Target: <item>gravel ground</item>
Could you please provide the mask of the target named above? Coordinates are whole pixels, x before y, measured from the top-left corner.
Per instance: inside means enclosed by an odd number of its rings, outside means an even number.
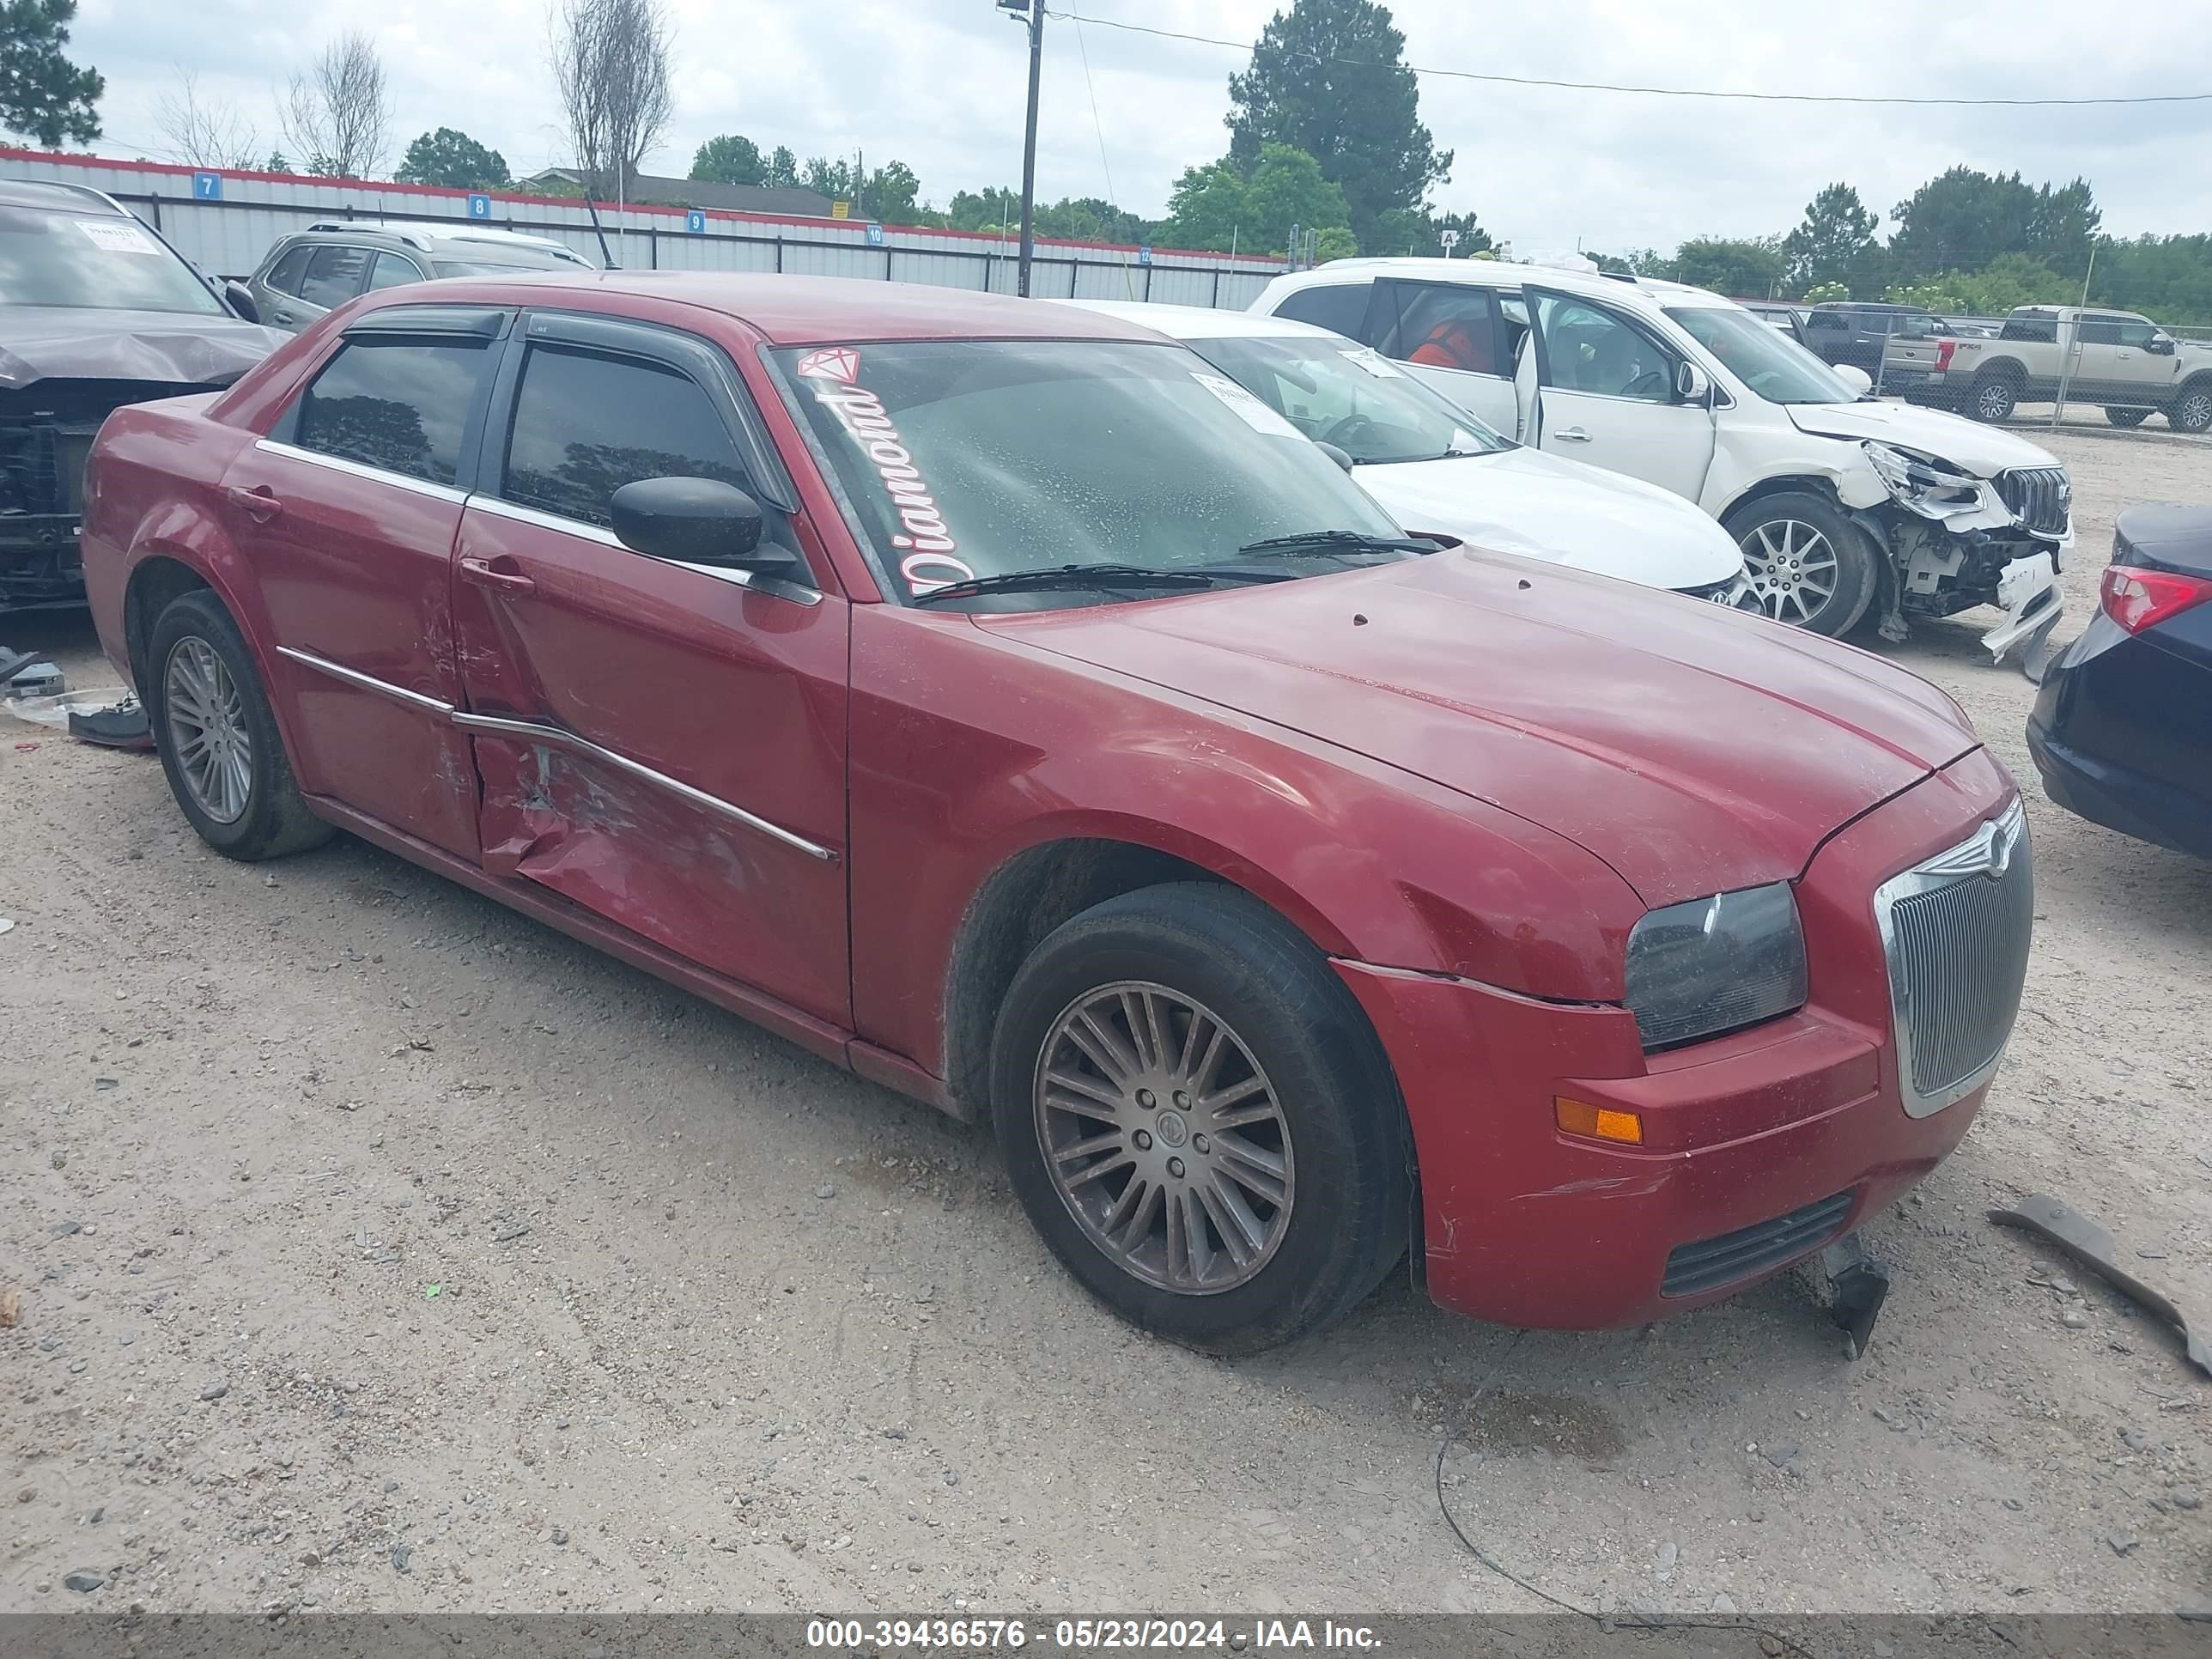
[[[1644,1333],[1522,1335],[1446,1316],[1394,1280],[1334,1332],[1256,1360],[1219,1363],[1138,1338],[1081,1296],[1030,1235],[986,1140],[431,876],[352,841],[258,869],[212,857],[184,827],[152,758],[92,750],[0,718],[0,913],[17,925],[0,939],[0,1610],[140,1605],[165,1609],[1303,1607],[1523,1610],[1537,1604],[1468,1556],[1438,1514],[1432,1468],[1449,1431],[1444,1492],[1464,1528],[1514,1571],[1581,1604],[1725,1610],[2170,1610],[2212,1601],[2212,1395],[2159,1327],[1983,1215],[1990,1204],[2047,1188],[2108,1224],[2154,1276],[2212,1297],[2211,1018],[2212,869],[2064,817],[2029,788],[2045,902],[2025,1016],[1989,1103],[1958,1155],[1869,1235],[1898,1276],[1870,1356],[1850,1364],[1794,1277]],[[2082,539],[2068,579],[2077,627],[2122,503],[2212,495],[2212,453],[2060,436],[2077,483]],[[1899,654],[1961,699],[2015,774],[2032,687],[1977,654],[1985,615],[1923,629]],[[104,678],[82,622],[9,626],[91,685]]]

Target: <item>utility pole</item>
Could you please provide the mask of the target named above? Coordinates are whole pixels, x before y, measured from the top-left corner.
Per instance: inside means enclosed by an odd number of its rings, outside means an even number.
[[[1000,9],[1016,15],[1027,15],[1030,51],[1027,105],[1024,153],[1020,245],[1018,269],[1018,293],[1024,297],[1030,296],[1034,252],[1034,206],[1036,157],[1040,95],[1042,33],[1045,17],[1045,0],[998,0]]]

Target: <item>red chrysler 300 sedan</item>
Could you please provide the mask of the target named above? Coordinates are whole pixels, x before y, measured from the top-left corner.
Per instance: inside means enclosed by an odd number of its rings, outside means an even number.
[[[144,696],[179,808],[216,850],[252,860],[306,848],[337,826],[589,941],[895,1089],[994,1125],[1027,1213],[1075,1277],[1131,1321],[1214,1352],[1261,1347],[1340,1315],[1407,1254],[1442,1304],[1494,1321],[1579,1328],[1643,1321],[1720,1297],[1814,1251],[1923,1176],[1962,1137],[2010,1032],[2028,951],[2032,875],[2015,786],[1940,692],[1870,656],[1708,604],[1406,534],[1270,407],[1142,328],[1063,307],[883,283],[664,273],[562,274],[393,289],[343,307],[222,392],[126,408],[106,422],[90,464],[83,563],[105,649]]]

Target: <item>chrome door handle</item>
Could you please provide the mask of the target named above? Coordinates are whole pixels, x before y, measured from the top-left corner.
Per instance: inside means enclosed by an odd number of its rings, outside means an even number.
[[[509,562],[501,555],[497,562],[473,557],[464,557],[459,562],[462,580],[483,587],[518,596],[534,593],[535,580],[518,570],[498,568],[498,563]]]
[[[1553,435],[1561,441],[1569,442],[1586,443],[1591,441],[1590,435],[1585,429],[1579,427],[1570,427],[1558,430]]]

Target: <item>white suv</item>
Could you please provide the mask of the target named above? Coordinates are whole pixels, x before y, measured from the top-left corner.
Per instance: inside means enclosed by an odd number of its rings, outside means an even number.
[[[1869,399],[1863,374],[1833,369],[1736,304],[1699,289],[1487,260],[1349,259],[1275,278],[1250,309],[1333,328],[1400,362],[1497,429],[1528,445],[1647,480],[1693,501],[1721,521],[1745,551],[1753,603],[1775,619],[1837,636],[1875,614],[1885,638],[1904,639],[1909,615],[1945,616],[1994,603],[2008,614],[1983,641],[1995,656],[2047,635],[2062,608],[2055,576],[2062,550],[2072,543],[2070,480],[2052,455],[2021,438],[1942,413]]]

